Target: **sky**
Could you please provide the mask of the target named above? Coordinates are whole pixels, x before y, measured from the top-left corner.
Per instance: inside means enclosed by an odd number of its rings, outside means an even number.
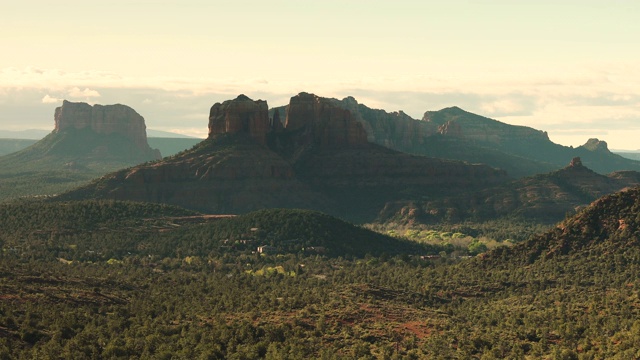
[[[387,1],[365,0],[266,0],[256,1],[234,0],[113,0],[109,1],[25,0],[0,3],[0,130],[53,129],[53,113],[63,99],[104,105],[119,103],[129,105],[144,117],[148,128],[206,137],[209,107],[242,94],[267,101],[270,107],[286,105],[291,97],[303,91],[340,99],[351,95],[368,107],[403,112],[419,120],[425,112],[454,106],[510,124],[527,126],[547,131],[551,140],[562,145],[582,146],[590,137],[606,141],[611,149],[640,150],[640,48],[637,37],[640,32],[640,2],[616,0],[543,0],[531,1],[509,0]]]

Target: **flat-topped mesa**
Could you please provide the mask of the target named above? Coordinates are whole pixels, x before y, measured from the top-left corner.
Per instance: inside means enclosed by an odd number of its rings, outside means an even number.
[[[302,131],[307,136],[311,138],[315,144],[323,146],[350,146],[368,144],[367,134],[362,124],[358,122],[351,112],[338,104],[332,99],[323,98],[315,95],[303,92],[291,98],[290,103],[287,107],[285,126],[286,130],[292,132]]]
[[[209,122],[208,126],[209,132],[209,137],[219,134],[230,133],[246,133],[257,142],[264,145],[266,142],[266,137],[271,128],[267,102],[262,100],[253,100],[244,95],[239,95],[236,99],[214,104],[210,110]]]
[[[150,150],[147,140],[145,122],[143,117],[134,110],[128,106],[119,104],[111,105],[90,105],[86,103],[75,103],[64,100],[61,107],[56,108],[54,117],[55,123],[54,132],[58,132],[68,129],[90,129],[98,134],[110,135],[111,134],[119,134],[130,140],[140,149],[146,151]]]

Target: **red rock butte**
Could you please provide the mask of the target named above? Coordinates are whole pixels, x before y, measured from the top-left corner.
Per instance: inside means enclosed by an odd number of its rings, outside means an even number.
[[[209,129],[209,137],[217,134],[230,133],[248,133],[250,137],[261,144],[266,144],[266,136],[271,128],[269,119],[267,102],[262,100],[255,101],[244,95],[239,95],[236,99],[214,104],[210,110],[208,129]]]
[[[299,142],[311,142],[320,146],[347,146],[360,145],[368,143],[367,134],[362,124],[355,118],[351,112],[338,104],[332,99],[322,98],[312,94],[301,93],[291,98],[286,110],[286,118],[283,130],[279,117],[279,113],[274,113],[274,119],[269,118],[267,102],[262,100],[253,100],[244,95],[240,95],[236,99],[214,104],[210,110],[209,123],[209,137],[219,134],[228,133],[245,133],[263,146],[266,142],[268,133],[272,131],[287,131],[296,134]]]

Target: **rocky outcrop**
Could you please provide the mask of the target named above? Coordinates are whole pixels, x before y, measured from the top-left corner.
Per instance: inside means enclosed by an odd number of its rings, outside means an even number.
[[[362,145],[368,143],[367,134],[364,128],[355,118],[350,111],[338,105],[333,100],[306,93],[301,93],[296,96],[292,97],[286,111],[285,129],[289,132],[297,133],[302,142],[310,141],[319,146],[345,147]]]
[[[214,104],[210,110],[209,123],[209,138],[218,134],[225,134],[244,133],[261,145],[265,145],[269,134],[273,132],[280,134],[285,133],[287,138],[293,138],[297,146],[315,145],[320,146],[353,146],[367,144],[367,135],[362,125],[353,117],[351,112],[335,103],[333,99],[329,99],[306,93],[302,93],[293,97],[286,109],[284,125],[281,119],[280,109],[274,109],[270,118],[266,101],[259,100],[255,101],[244,95],[239,95],[236,99]]]
[[[581,146],[583,148],[590,151],[597,152],[609,152],[608,146],[607,143],[596,138],[590,138],[585,144]]]
[[[267,134],[271,129],[271,123],[269,118],[267,102],[262,100],[255,101],[244,95],[240,95],[236,99],[214,104],[210,109],[209,122],[209,138],[217,134],[232,133],[246,133],[257,142],[263,145],[266,143],[266,138]]]
[[[571,161],[569,165],[569,167],[582,167],[583,165],[580,157],[574,157]]]
[[[118,104],[105,106],[96,104],[92,106],[86,103],[75,103],[64,100],[61,107],[56,108],[54,118],[55,123],[54,132],[58,133],[70,129],[80,130],[89,129],[95,133],[101,135],[108,135],[117,134],[129,140],[144,154],[150,154],[149,159],[158,159],[161,157],[158,150],[153,151],[148,145],[144,118],[131,108],[125,105]]]

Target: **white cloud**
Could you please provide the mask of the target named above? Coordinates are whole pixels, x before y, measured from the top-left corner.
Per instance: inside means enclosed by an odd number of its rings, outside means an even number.
[[[526,114],[529,115],[530,113],[530,109],[519,102],[512,99],[505,98],[485,103],[483,103],[480,107],[482,110],[484,116],[513,116]]]
[[[443,68],[409,76],[348,78],[337,81],[333,79],[309,79],[305,77],[244,78],[152,76],[140,77],[123,75],[100,71],[69,72],[53,69],[25,68],[0,68],[0,116],[4,116],[2,126],[10,126],[10,122],[22,118],[18,113],[8,116],[9,108],[22,109],[37,102],[42,108],[42,122],[49,121],[52,105],[64,96],[77,101],[127,104],[143,115],[151,128],[183,129],[184,133],[193,135],[205,133],[208,110],[212,104],[234,98],[242,92],[253,99],[267,100],[270,107],[285,105],[291,97],[302,91],[312,92],[320,96],[341,98],[353,95],[361,104],[390,111],[402,110],[414,118],[420,118],[426,110],[437,110],[454,105],[478,114],[516,125],[523,125],[546,131],[563,142],[584,143],[578,136],[568,138],[566,133],[554,132],[566,129],[594,131],[593,137],[604,137],[615,148],[637,148],[637,140],[631,141],[631,136],[640,137],[638,127],[640,116],[640,72],[632,67],[609,66],[595,69],[576,68],[551,71],[490,71],[459,74],[452,74]],[[612,129],[620,129],[619,133],[613,133]]]
[[[174,128],[171,128],[164,130],[175,133],[194,137],[199,138],[207,138],[208,136],[208,129],[206,128],[184,128],[180,129]]]
[[[44,96],[41,101],[44,104],[51,104],[58,103],[62,101],[62,99],[60,99],[53,97],[48,94]]]
[[[98,91],[87,88],[83,89],[85,90],[81,90],[77,87],[74,87],[68,91],[68,95],[71,97],[78,98],[90,98],[99,97],[101,96],[99,92]]]

